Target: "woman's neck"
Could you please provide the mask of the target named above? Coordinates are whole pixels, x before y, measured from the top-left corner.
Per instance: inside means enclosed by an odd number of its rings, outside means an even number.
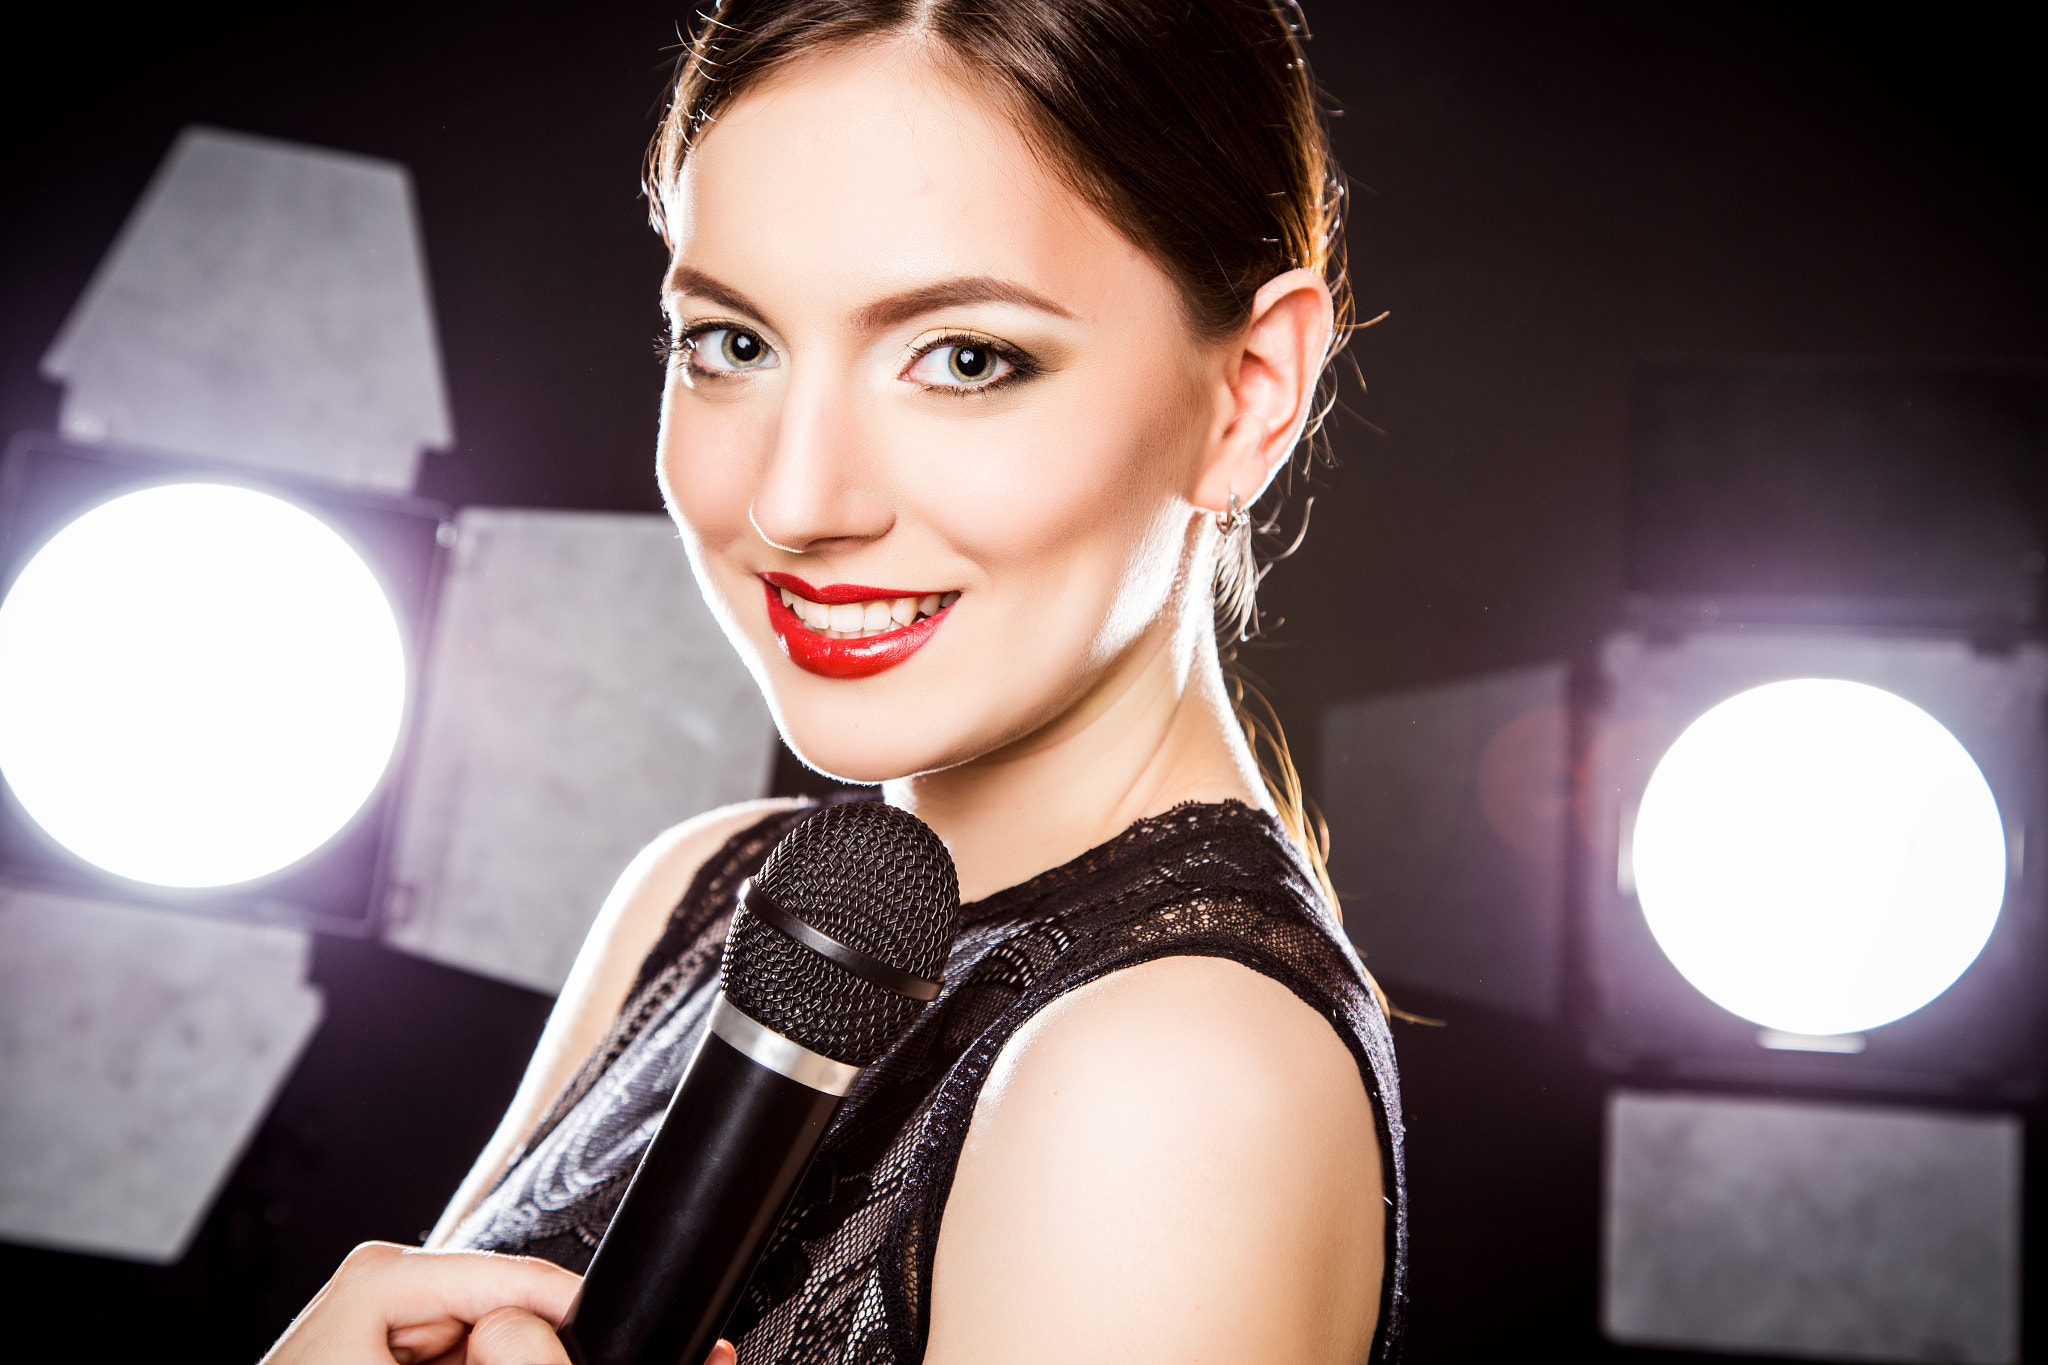
[[[1262,809],[1271,806],[1234,716],[1206,622],[1174,621],[1175,612],[1132,645],[1083,699],[1049,724],[989,755],[951,769],[887,783],[887,800],[921,817],[946,841],[957,865],[963,902],[977,900],[1070,860],[1113,837],[1136,821],[1188,801],[1238,800]]]

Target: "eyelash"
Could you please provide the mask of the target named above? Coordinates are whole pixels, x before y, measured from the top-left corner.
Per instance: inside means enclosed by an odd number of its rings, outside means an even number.
[[[951,333],[934,339],[916,350],[903,368],[906,374],[930,354],[954,346],[982,347],[1010,365],[1010,372],[987,383],[966,386],[950,385],[920,385],[927,392],[940,392],[963,398],[978,397],[1036,377],[1042,368],[1035,359],[1013,346],[988,336],[965,333]]]
[[[665,367],[679,361],[686,366],[699,338],[710,333],[727,329],[745,331],[752,335],[758,335],[742,324],[734,321],[713,319],[694,322],[679,333],[668,331],[657,332],[653,340],[653,347],[657,360]],[[707,369],[693,371],[700,377],[720,379],[737,377],[734,373]]]
[[[930,354],[950,346],[978,346],[986,349],[1011,366],[1008,373],[988,383],[969,386],[943,385],[919,385],[927,392],[941,392],[964,398],[975,397],[1034,378],[1043,371],[1039,363],[1025,352],[993,338],[967,333],[952,333],[938,337],[917,349],[903,367],[905,374]],[[663,367],[679,361],[686,365],[699,337],[728,328],[741,328],[740,324],[723,320],[706,320],[692,324],[680,333],[658,332],[653,339],[653,351]],[[709,369],[696,372],[707,378],[721,379],[737,377],[734,373]]]

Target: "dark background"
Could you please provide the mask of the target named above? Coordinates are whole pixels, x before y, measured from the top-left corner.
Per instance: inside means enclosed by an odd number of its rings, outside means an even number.
[[[1285,623],[1249,656],[1288,727],[1314,792],[1318,717],[1334,701],[1527,662],[1581,656],[1622,611],[1624,464],[1630,378],[1644,358],[1688,354],[2048,357],[2038,76],[2023,10],[1952,4],[1936,10],[1789,4],[1322,3],[1310,55],[1338,107],[1338,148],[1354,181],[1351,253],[1362,315],[1392,312],[1351,349],[1364,382],[1347,384],[1306,547],[1268,581],[1267,616]],[[415,174],[455,419],[456,445],[427,459],[420,492],[453,502],[650,510],[658,368],[650,355],[661,252],[645,226],[636,177],[683,9],[623,3],[547,13],[484,6],[302,7],[266,18],[172,6],[120,19],[77,5],[11,41],[0,230],[0,433],[54,427],[57,395],[35,364],[179,127],[198,121],[392,158]],[[415,1238],[432,1222],[508,1097],[549,1004],[546,998],[345,939],[322,939],[314,959],[327,1017],[184,1262],[168,1269],[0,1247],[10,1356],[253,1360],[356,1240]],[[1399,1032],[1411,1119],[1415,1298],[1409,1359],[1419,1365],[1524,1352],[1569,1358],[1664,1359],[1602,1346],[1595,1330],[1600,1086],[1572,1035],[1401,989],[1401,1003],[1449,1024]],[[2031,1113],[2029,1171],[2043,1171],[2039,1116]]]

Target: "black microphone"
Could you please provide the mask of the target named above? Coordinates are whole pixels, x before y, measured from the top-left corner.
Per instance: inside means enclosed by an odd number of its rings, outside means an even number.
[[[725,947],[719,992],[708,1027],[602,1240],[559,1334],[576,1365],[703,1365],[836,1110],[863,1070],[898,1040],[935,995],[958,920],[958,886],[953,862],[939,838],[914,816],[876,801],[828,806],[785,835],[742,891]]]

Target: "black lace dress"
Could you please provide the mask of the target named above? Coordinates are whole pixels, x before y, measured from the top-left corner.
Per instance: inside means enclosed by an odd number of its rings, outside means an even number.
[[[1142,822],[1072,862],[964,908],[941,995],[898,1045],[867,1070],[839,1112],[729,1325],[742,1365],[876,1365],[921,1361],[927,1336],[933,1257],[946,1200],[979,1091],[1005,1042],[1035,1013],[1057,997],[1117,969],[1170,955],[1224,956],[1279,981],[1328,1019],[1353,1052],[1375,1108],[1389,1216],[1375,1363],[1393,1359],[1404,1301],[1407,1233],[1401,1114],[1391,1039],[1352,948],[1326,912],[1315,883],[1273,819],[1240,804],[1186,805]],[[716,990],[718,961],[738,887],[808,808],[773,815],[731,839],[699,872],[643,967],[620,1018],[496,1185],[459,1226],[452,1245],[537,1255],[579,1272],[585,1268],[695,1046]]]

